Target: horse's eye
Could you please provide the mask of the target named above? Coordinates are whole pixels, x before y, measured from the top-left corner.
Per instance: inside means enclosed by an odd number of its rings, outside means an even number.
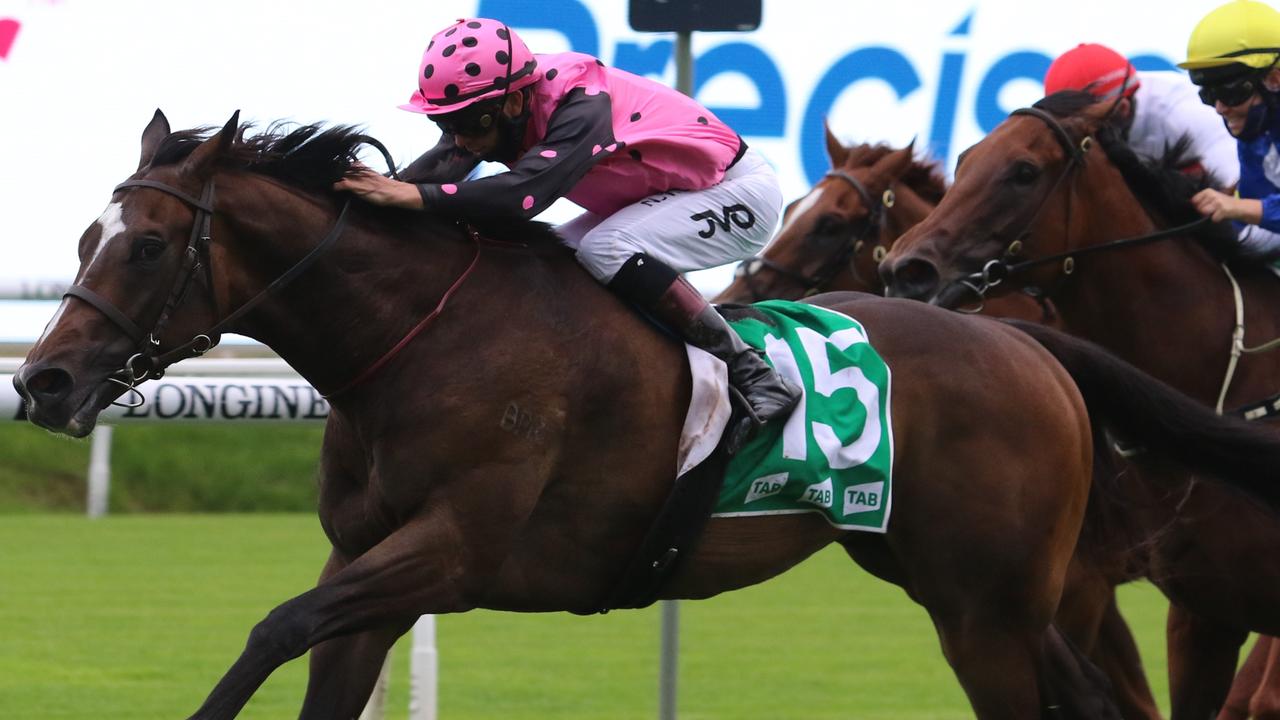
[[[152,262],[159,258],[163,253],[166,247],[165,243],[157,237],[141,237],[135,241],[129,262],[138,262],[147,263]]]
[[[814,235],[822,235],[822,236],[839,234],[844,228],[846,223],[843,219],[832,215],[824,215],[817,220],[814,229]]]
[[[1040,171],[1038,167],[1026,162],[1020,162],[1015,165],[1012,175],[1012,178],[1015,183],[1022,185],[1028,185],[1032,183],[1039,177]]]

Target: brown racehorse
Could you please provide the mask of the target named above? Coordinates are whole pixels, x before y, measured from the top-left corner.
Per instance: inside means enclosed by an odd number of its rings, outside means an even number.
[[[779,231],[763,254],[740,264],[733,282],[715,299],[719,302],[746,303],[766,299],[797,299],[820,292],[842,290],[881,293],[878,265],[894,239],[929,213],[945,193],[945,181],[936,166],[915,160],[912,146],[896,150],[884,145],[844,145],[826,128],[826,147],[833,167],[805,196],[787,205]]]
[[[877,268],[896,238],[925,217],[942,198],[947,186],[937,163],[916,159],[913,145],[898,150],[882,144],[845,146],[826,127],[826,148],[833,167],[805,196],[786,206],[780,231],[762,254],[741,263],[731,284],[714,299],[721,303],[747,303],[764,299],[799,299],[819,292],[854,291],[882,294],[884,289]],[[1053,325],[1056,321],[1050,306],[1020,293],[992,300],[983,311],[992,316],[1030,319]]]
[[[1106,125],[1106,104],[1092,104],[1085,94],[1058,94],[1012,116],[961,156],[954,184],[932,215],[899,239],[881,269],[893,294],[951,305],[972,302],[974,292],[1035,286],[1054,302],[1068,331],[1096,342],[1212,407],[1220,399],[1227,410],[1270,396],[1280,385],[1280,354],[1245,354],[1237,364],[1231,360],[1237,309],[1232,283],[1243,291],[1243,326],[1252,345],[1280,334],[1280,283],[1261,266],[1219,262],[1234,234],[1228,226],[1202,224],[1186,199],[1197,188],[1185,175],[1141,161]],[[1170,597],[1169,648],[1173,717],[1209,718],[1223,704],[1246,632],[1280,633],[1280,526],[1273,513],[1222,488],[1191,480],[1176,494],[1140,481],[1151,473],[1145,469],[1124,486],[1132,527],[1149,538],[1133,556],[1135,567]]]
[[[742,262],[731,285],[717,296],[716,302],[744,303],[769,298],[798,299],[818,291],[844,290],[883,293],[878,265],[900,234],[922,221],[944,196],[946,185],[937,164],[914,159],[912,146],[896,150],[884,145],[843,146],[827,127],[825,144],[833,167],[808,194],[788,206],[779,232],[762,256]],[[1122,715],[1128,720],[1155,720],[1161,716],[1148,683],[1132,633],[1118,610],[1114,586],[1134,579],[1127,560],[1130,549],[1126,544],[1114,550],[1109,542],[1086,548],[1071,565],[1066,595],[1054,622],[1108,675]],[[1054,326],[1059,323],[1050,303],[1019,292],[984,300],[982,311],[986,315],[1027,319]]]
[[[239,136],[236,116],[215,134],[173,133],[159,112],[144,132],[139,170],[113,192],[107,211],[82,237],[76,283],[14,379],[35,424],[77,437],[90,433],[102,408],[140,377],[209,346],[224,329],[266,342],[332,401],[322,456],[320,518],[334,548],[316,587],[271,610],[194,718],[233,718],[276,667],[311,650],[311,677],[301,718],[351,718],[364,706],[389,646],[421,615],[478,609],[594,612],[610,593],[669,491],[690,382],[683,350],[596,284],[545,228],[524,221],[479,233],[432,215],[344,204],[328,187],[349,168],[361,136],[343,127]],[[660,594],[667,598],[703,598],[770,579],[834,541],[873,574],[899,585],[930,613],[945,653],[979,718],[1116,717],[1092,670],[1050,625],[1090,491],[1093,435],[1105,427],[1164,456],[1219,474],[1272,505],[1280,505],[1280,489],[1257,478],[1280,468],[1280,441],[1241,422],[1222,418],[1093,346],[1041,327],[1016,328],[911,302],[840,293],[813,300],[857,316],[894,372],[895,493],[893,519],[884,535],[837,530],[812,514],[712,519]]]

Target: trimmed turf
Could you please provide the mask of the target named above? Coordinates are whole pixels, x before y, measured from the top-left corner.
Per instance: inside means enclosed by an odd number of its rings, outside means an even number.
[[[89,521],[76,515],[0,515],[0,718],[85,718],[138,720],[187,717],[241,649],[250,627],[275,604],[311,586],[326,554],[326,544],[313,515],[131,515]],[[971,713],[940,653],[928,618],[901,591],[861,573],[841,552],[829,549],[773,582],[705,601],[681,603],[679,713],[682,720],[879,719],[971,718]],[[532,616],[480,611],[438,619],[441,719],[649,720],[657,715],[659,610],[655,608],[584,618],[561,614]],[[1121,605],[1138,635],[1157,697],[1164,699],[1163,631],[1164,601],[1148,586],[1126,587]],[[296,718],[305,683],[304,659],[280,668],[250,702],[242,718]],[[402,641],[394,656],[389,719],[406,717],[408,645]]]

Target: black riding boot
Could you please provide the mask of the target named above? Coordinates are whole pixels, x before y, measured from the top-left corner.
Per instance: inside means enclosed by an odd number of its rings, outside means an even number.
[[[733,453],[764,423],[785,418],[800,400],[802,394],[773,370],[758,352],[746,344],[727,322],[688,281],[664,263],[644,254],[637,254],[628,261],[610,284],[611,289],[639,305],[691,344],[710,353],[726,363],[730,382],[744,397],[749,415],[739,427],[731,429],[729,449]]]

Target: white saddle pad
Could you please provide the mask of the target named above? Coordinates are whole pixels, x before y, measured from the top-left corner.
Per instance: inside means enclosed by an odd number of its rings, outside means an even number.
[[[692,378],[692,389],[690,401],[680,440],[676,465],[678,477],[699,464],[709,456],[718,443],[730,417],[731,411],[728,393],[727,366],[723,361],[696,347],[685,344]]]

